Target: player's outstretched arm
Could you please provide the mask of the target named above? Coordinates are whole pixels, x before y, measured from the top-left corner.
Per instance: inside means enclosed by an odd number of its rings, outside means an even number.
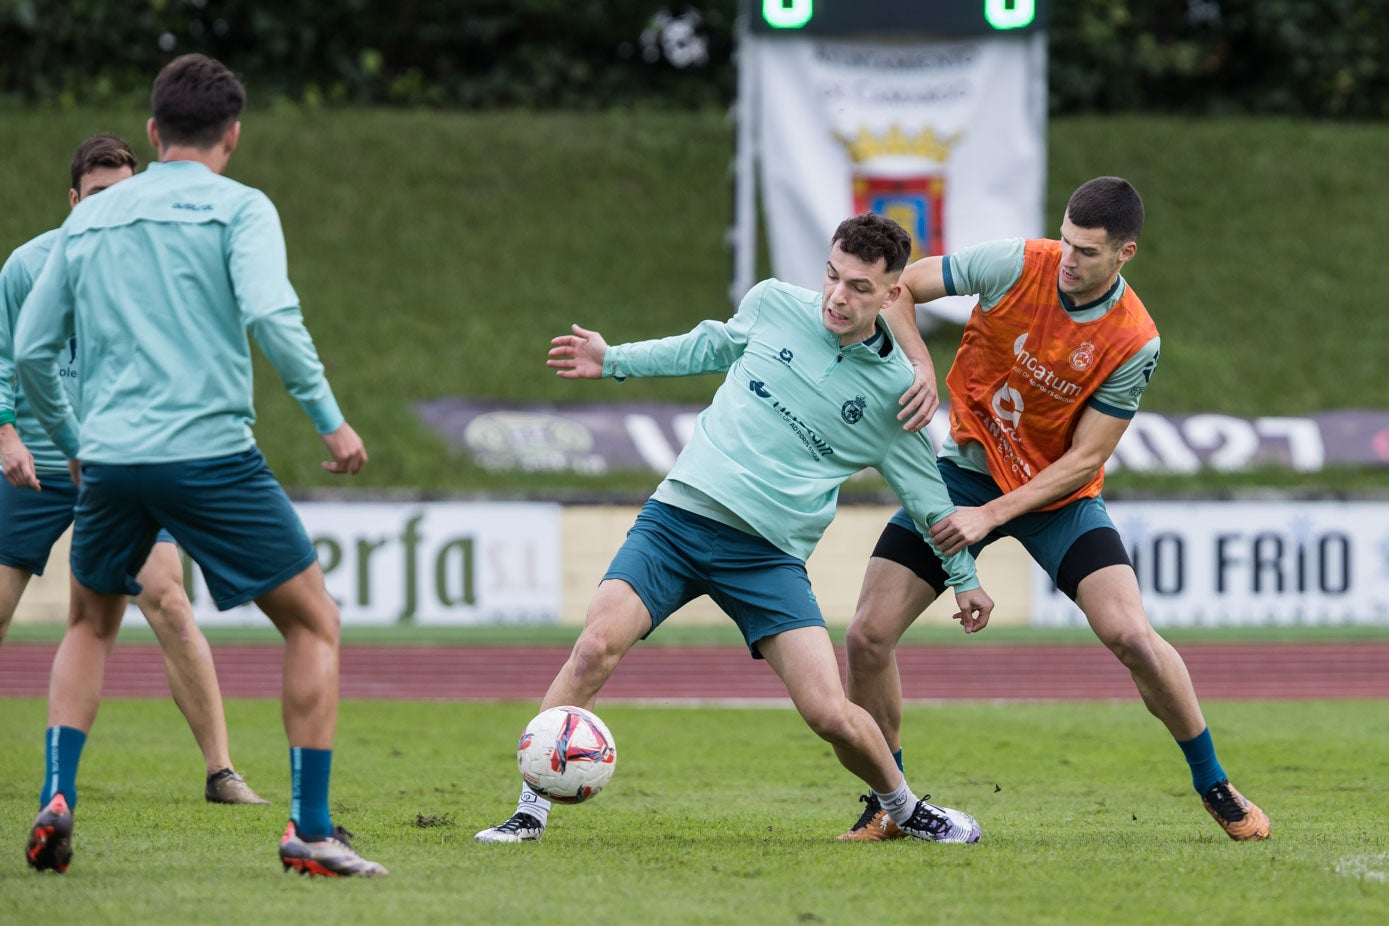
[[[584,329],[575,323],[572,327],[572,334],[553,338],[546,363],[562,378],[575,379],[579,378],[602,379],[604,359],[608,345],[599,332]]]
[[[344,422],[335,431],[320,435],[334,460],[322,462],[322,467],[330,473],[352,475],[358,473],[366,463],[368,458],[363,441],[349,424]]]

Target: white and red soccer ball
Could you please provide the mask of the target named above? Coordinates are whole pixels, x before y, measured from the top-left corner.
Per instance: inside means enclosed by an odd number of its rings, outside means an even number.
[[[518,743],[517,758],[521,774],[527,785],[539,795],[554,802],[570,804],[583,802],[597,795],[611,779],[617,758],[615,742],[605,723],[591,712],[577,706],[560,706],[543,711],[528,723]]]

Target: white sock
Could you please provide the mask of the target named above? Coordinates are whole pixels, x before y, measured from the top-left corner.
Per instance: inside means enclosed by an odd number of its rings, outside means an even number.
[[[898,826],[904,825],[910,820],[918,800],[903,777],[898,787],[888,794],[884,794],[873,791],[880,804]]]
[[[543,827],[547,824],[548,816],[551,806],[551,802],[535,793],[528,785],[523,784],[517,806],[517,813],[525,813],[537,819]]]

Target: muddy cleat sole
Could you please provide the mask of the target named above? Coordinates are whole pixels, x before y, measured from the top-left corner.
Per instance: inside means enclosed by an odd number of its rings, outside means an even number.
[[[860,795],[859,801],[867,805],[857,822],[846,832],[835,837],[836,841],[884,841],[905,838],[907,834],[901,830],[882,807],[874,794]]]
[[[295,823],[290,820],[280,844],[279,855],[285,871],[295,870],[301,875],[332,877],[379,877],[389,874],[384,866],[361,857],[351,846],[349,833],[339,826],[334,828],[332,834],[317,840],[310,840],[300,837]]]
[[[1227,779],[1211,787],[1201,796],[1206,809],[1232,840],[1238,841],[1263,840],[1270,838],[1271,826],[1268,816],[1256,805],[1246,799]]]
[[[57,793],[39,813],[32,826],[25,853],[28,865],[38,871],[52,870],[62,873],[67,871],[72,857],[71,839],[73,831],[73,816],[62,793]]]
[[[208,776],[205,788],[205,800],[211,803],[245,805],[268,805],[270,802],[262,798],[247,785],[242,776],[231,768],[225,768]]]
[[[530,814],[518,811],[501,824],[478,832],[474,837],[475,841],[485,843],[518,843],[528,841],[538,841],[542,838],[546,825]]]
[[[901,829],[908,836],[932,842],[970,844],[977,843],[981,837],[981,830],[976,820],[968,813],[932,804],[925,798],[918,801],[911,818]]]

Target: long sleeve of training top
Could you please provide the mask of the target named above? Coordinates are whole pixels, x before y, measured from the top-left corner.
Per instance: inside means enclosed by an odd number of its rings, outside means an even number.
[[[15,426],[21,439],[33,457],[35,469],[40,473],[67,472],[67,458],[53,442],[34,416],[29,401],[20,386],[14,360],[15,339],[21,310],[40,275],[60,230],[55,229],[44,233],[17,248],[0,269],[0,415],[13,414]],[[76,338],[71,336],[57,355],[58,372],[69,403],[76,403],[80,371],[76,355]]]

